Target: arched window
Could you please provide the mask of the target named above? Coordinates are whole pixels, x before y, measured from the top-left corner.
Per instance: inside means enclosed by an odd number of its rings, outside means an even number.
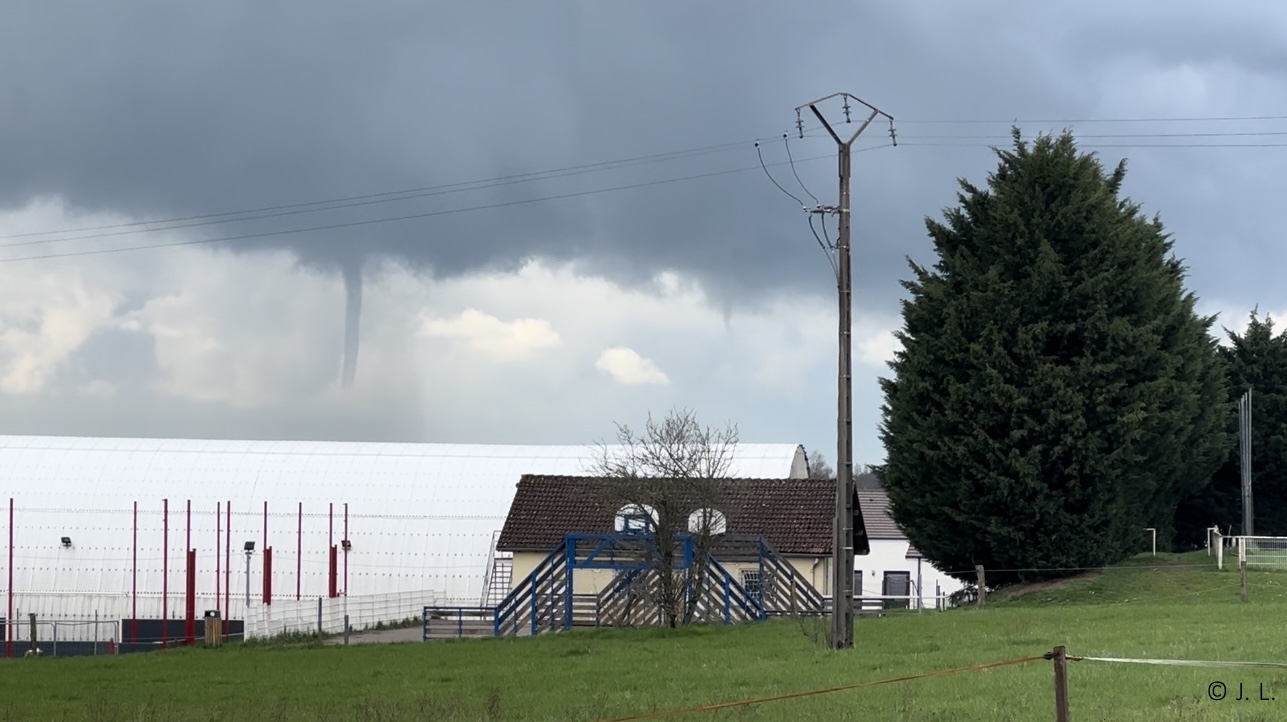
[[[617,532],[644,531],[652,531],[656,526],[658,519],[657,513],[651,506],[638,504],[628,504],[617,511],[615,527]]]
[[[704,508],[693,512],[689,517],[688,524],[689,532],[695,534],[708,533],[712,535],[726,534],[727,526],[725,515],[717,510],[710,508]]]

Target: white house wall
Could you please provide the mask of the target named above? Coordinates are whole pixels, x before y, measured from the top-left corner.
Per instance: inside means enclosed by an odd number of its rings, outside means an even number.
[[[927,608],[934,609],[936,592],[945,595],[951,594],[963,588],[963,584],[954,578],[944,574],[925,560],[905,558],[910,546],[908,540],[888,539],[869,539],[870,554],[855,557],[855,570],[863,570],[862,596],[878,596],[882,594],[885,572],[909,571],[912,584],[917,583],[918,561],[921,578],[921,599]]]
[[[165,598],[169,618],[183,617],[188,501],[191,505],[191,545],[196,551],[198,614],[216,607],[215,592],[231,603],[224,617],[241,617],[246,585],[245,541],[256,542],[249,569],[252,605],[262,597],[264,544],[273,548],[272,588],[274,601],[327,595],[329,546],[345,539],[345,506],[352,552],[338,551],[338,591],[353,596],[422,591],[435,602],[478,604],[494,532],[504,524],[518,479],[524,474],[578,475],[586,472],[587,447],[119,439],[0,436],[0,522],[12,538],[15,610],[62,618],[125,617],[136,603],[140,618],[159,618]],[[796,444],[741,444],[731,473],[745,477],[781,478],[802,476],[803,450]],[[162,507],[169,500],[167,541]],[[9,498],[14,506],[13,530],[9,530]],[[7,555],[0,549],[0,566],[8,567]],[[227,503],[233,511],[229,536]],[[133,508],[137,501],[137,545]]]

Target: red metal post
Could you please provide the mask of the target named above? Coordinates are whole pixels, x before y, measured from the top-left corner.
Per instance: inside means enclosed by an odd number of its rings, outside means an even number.
[[[9,539],[8,552],[8,589],[7,593],[8,609],[6,619],[6,657],[13,657],[13,633],[16,628],[13,618],[14,602],[13,586],[14,576],[13,564],[14,556],[14,501],[12,496],[9,501],[9,514],[8,535]]]
[[[338,563],[337,548],[333,545],[329,548],[328,558],[328,594],[330,598],[334,598],[338,596],[337,591],[337,581]]]
[[[264,503],[263,536],[263,541],[262,546],[266,551],[268,547],[268,503],[266,500]]]
[[[270,547],[264,549],[264,568],[263,591],[263,601],[265,605],[271,605],[272,555],[272,549]]]
[[[186,608],[185,645],[192,646],[195,642],[196,581],[196,549],[189,548],[187,552]]]
[[[216,539],[215,556],[216,566],[215,575],[216,583],[215,606],[221,617],[225,616],[225,613],[221,607],[222,600],[221,577],[221,559],[220,555],[222,540],[222,530],[221,526],[222,518],[222,504],[217,501],[216,518]]]
[[[131,642],[137,642],[137,588],[138,514],[138,501],[133,502],[133,550],[132,573],[132,592],[131,596],[132,600],[131,623]]]
[[[302,500],[298,508],[297,539],[297,602],[301,597],[302,551]]]
[[[168,499],[164,499],[163,504],[163,571],[162,628],[161,648],[166,649],[168,645]]]

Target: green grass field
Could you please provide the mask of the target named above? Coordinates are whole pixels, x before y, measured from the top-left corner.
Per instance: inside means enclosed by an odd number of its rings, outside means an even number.
[[[600,720],[687,706],[785,694],[1042,654],[1061,644],[1075,655],[1287,662],[1287,573],[1250,573],[1250,603],[1240,603],[1237,572],[1217,572],[1203,554],[1142,560],[1017,596],[990,599],[987,607],[859,619],[854,650],[834,653],[813,638],[825,633],[826,621],[803,624],[793,621],[676,630],[578,632],[535,638],[338,647],[236,646],[108,657],[6,661],[0,674],[0,719],[13,720]],[[678,720],[1023,720],[1054,720],[1053,664],[1038,662],[762,704],[747,708],[672,717]],[[1287,669],[1204,669],[1080,661],[1069,663],[1071,717],[1079,722],[1155,720],[1214,721],[1287,720]],[[1218,680],[1226,685],[1228,697],[1219,702],[1208,699],[1208,687]]]

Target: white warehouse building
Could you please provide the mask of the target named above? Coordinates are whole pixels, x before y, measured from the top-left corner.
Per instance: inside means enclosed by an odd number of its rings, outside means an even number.
[[[413,617],[425,604],[481,605],[498,531],[502,528],[521,475],[578,475],[586,473],[591,447],[274,441],[232,441],[0,436],[0,516],[7,530],[0,582],[6,589],[0,614],[24,624],[32,613],[42,620],[185,620],[191,606],[198,621],[207,610],[218,610],[225,620],[245,620],[247,635],[261,635],[316,622],[321,606],[328,630],[338,630],[346,613],[353,625]],[[808,463],[799,444],[747,444],[738,445],[730,475],[761,478],[804,478]],[[126,641],[133,639],[121,623],[118,634]],[[188,549],[195,563],[190,581]]]

